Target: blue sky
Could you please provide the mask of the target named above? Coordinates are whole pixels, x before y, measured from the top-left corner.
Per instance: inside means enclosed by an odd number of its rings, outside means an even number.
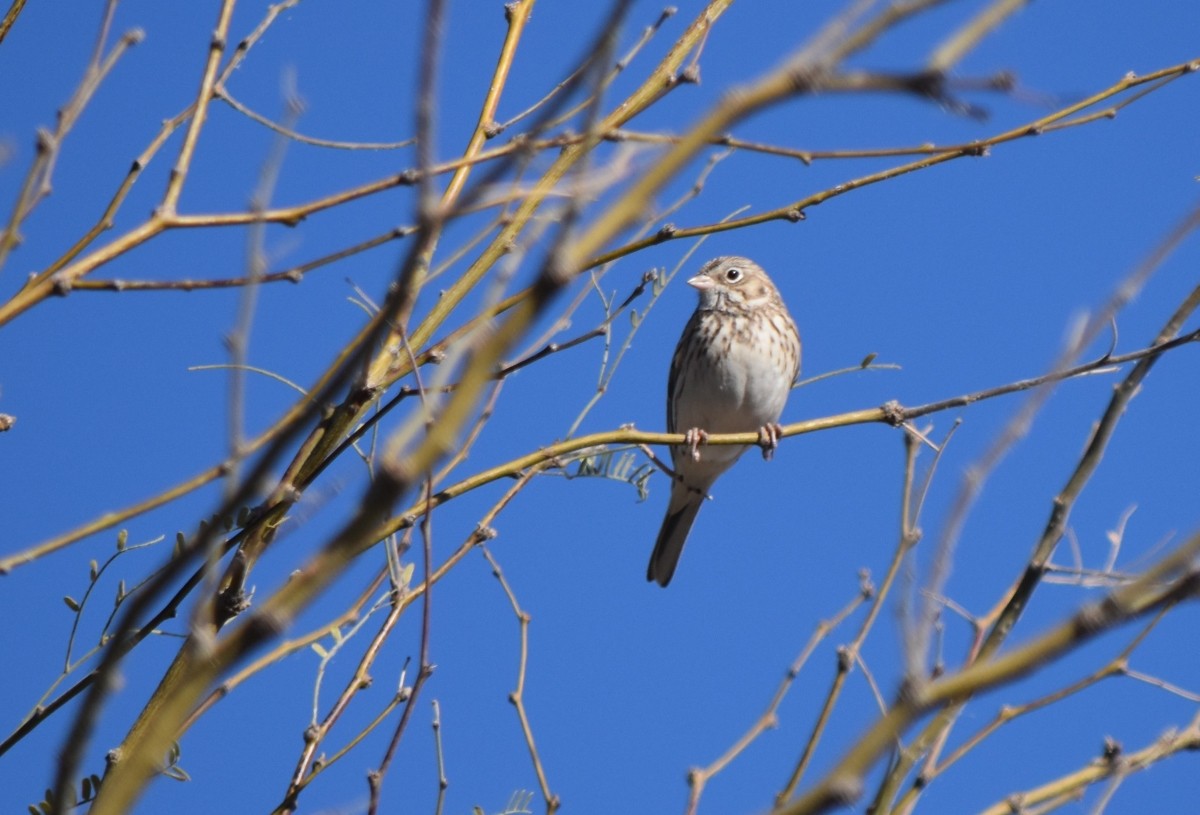
[[[687,768],[715,761],[757,718],[815,626],[854,598],[861,568],[881,579],[897,540],[903,450],[899,431],[874,424],[788,438],[769,464],[752,452],[717,483],[668,590],[645,584],[644,571],[667,497],[666,477],[653,475],[647,500],[617,480],[537,478],[495,522],[494,554],[531,622],[526,703],[550,785],[569,811],[684,811]],[[794,391],[784,422],[879,406],[931,402],[1045,372],[1082,315],[1094,312],[1197,204],[1200,80],[1193,74],[1155,91],[1106,120],[998,145],[987,157],[962,159],[837,197],[807,211],[806,219],[656,246],[620,260],[601,283],[622,298],[649,269],[694,268],[716,254],[747,254],[771,272],[802,331],[805,377],[856,364],[870,352],[901,369],[838,376]],[[192,367],[224,363],[241,295],[222,292],[80,292],[44,302],[0,329],[0,411],[18,419],[0,444],[0,557],[154,494],[221,460],[227,451],[228,374]],[[823,96],[790,101],[736,126],[740,138],[817,151],[960,143],[1011,130],[1136,74],[1199,59],[1200,6],[1172,3],[1031,3],[966,56],[955,76],[977,79],[1010,70],[1019,81],[1013,94],[965,93],[983,121],[905,96]],[[430,701],[440,707],[450,811],[500,811],[515,791],[538,788],[512,706],[519,650],[517,621],[483,557],[474,552],[434,589],[430,652],[436,665],[384,788],[385,808],[432,811],[437,792]],[[62,147],[51,195],[22,227],[24,242],[0,271],[0,303],[96,221],[135,156],[193,98],[218,3],[119,5],[113,32],[142,28],[146,37],[116,67]],[[286,10],[228,85],[238,100],[272,118],[283,117],[283,89],[293,84],[306,103],[296,129],[327,140],[390,142],[410,137],[421,4],[308,2]],[[1086,566],[1104,565],[1109,532],[1132,507],[1116,568],[1131,571],[1200,526],[1194,483],[1200,443],[1194,409],[1200,360],[1189,347],[1163,357],[1132,404],[1070,521]],[[1132,678],[1117,678],[1004,728],[925,791],[925,812],[973,812],[1086,765],[1110,736],[1133,751],[1191,720],[1196,703]],[[984,614],[1018,576],[1120,373],[1064,382],[988,481],[963,530],[945,592],[973,613]],[[303,743],[319,656],[309,649],[258,675],[217,706],[183,739],[181,764],[193,780],[151,784],[138,812],[270,811],[280,800]],[[394,242],[260,292],[247,361],[303,386],[312,382],[365,320],[357,291],[380,301],[406,247]],[[35,132],[73,92],[92,48],[101,8],[29,3],[0,49],[0,202],[8,213],[31,159]],[[61,599],[88,589],[88,562],[114,552],[112,529],[2,577],[4,737],[58,676],[74,616]],[[629,126],[636,130],[680,133],[731,88],[778,65],[844,4],[741,1],[716,24],[700,58],[701,84],[681,87]],[[593,340],[510,377],[485,432],[455,476],[485,469],[563,438],[595,390],[604,348]],[[764,812],[793,767],[832,680],[836,646],[853,638],[862,610],[821,644],[778,711],[779,723],[707,786],[700,808],[713,812]],[[894,157],[813,162],[737,152],[715,165],[702,195],[670,218],[679,227],[711,223],[742,209],[758,213],[908,160]],[[607,391],[578,427],[581,434],[620,427],[662,430],[667,364],[695,296],[677,277],[648,312]],[[504,32],[501,3],[450,3],[439,91],[438,158],[453,158],[466,144]],[[215,103],[179,207],[184,214],[245,210],[277,137],[227,106]],[[530,106],[573,68],[603,15],[598,6],[540,0],[521,44],[499,112],[503,120]],[[267,598],[346,518],[367,482],[363,462],[346,455],[310,490],[250,581]],[[394,190],[264,233],[270,271],[284,269],[413,221],[411,193]],[[240,276],[247,265],[246,229],[172,231],[96,270],[95,279],[201,279]],[[1024,402],[1013,395],[923,419],[935,439],[963,421],[940,462],[920,521],[919,578],[963,476]],[[220,503],[217,483],[126,524],[129,543],[166,542],[121,556],[100,581],[80,624],[78,649],[95,640],[121,578],[131,586],[166,559],[172,541]],[[349,151],[289,144],[272,201],[296,204],[414,166],[413,150]],[[136,651],[86,753],[85,772],[99,772],[178,647],[183,615]],[[1197,280],[1200,243],[1193,235],[1117,317],[1117,351],[1143,348]],[[958,744],[1005,705],[1028,701],[1088,675],[1135,637],[1136,625],[1102,637],[1065,661],[973,702],[950,738]],[[68,706],[0,759],[0,810],[17,812],[40,799],[75,707]],[[909,71],[984,4],[960,1],[893,32],[850,63],[854,69]],[[1182,606],[1156,628],[1130,659],[1135,670],[1200,694],[1200,665],[1191,653],[1197,610]],[[332,754],[380,711],[419,644],[419,615],[405,617],[326,749]],[[1127,779],[1106,812],[1189,812],[1197,793],[1191,757],[1183,754]],[[387,724],[301,796],[301,812],[364,812],[367,769],[378,764],[391,729]],[[805,782],[816,780],[878,714],[863,671],[853,672]],[[433,514],[435,562],[454,550],[509,485],[502,481],[453,501]],[[378,546],[355,563],[289,632],[303,633],[344,610],[384,562]],[[862,655],[887,699],[902,675],[895,599],[885,606]],[[1010,643],[1024,642],[1099,594],[1075,585],[1042,585]],[[149,165],[103,242],[141,223],[159,199],[180,141],[178,134]],[[610,105],[636,86],[702,7],[684,1],[607,95]],[[252,434],[272,424],[297,395],[275,378],[249,377],[245,423]],[[324,680],[322,716],[385,611],[370,617]],[[634,2],[621,38],[623,52],[660,13],[660,5]],[[970,638],[967,625],[945,617],[946,665],[958,666]],[[235,43],[259,23],[267,4],[239,3],[231,28]],[[587,331],[604,317],[593,295],[557,340]],[[439,260],[484,226],[469,219],[448,231]],[[689,189],[704,163],[698,159],[659,199],[668,203]],[[656,160],[652,147],[632,155],[635,172]],[[582,214],[586,224],[612,197],[604,196]],[[1065,811],[1090,811],[1099,790]],[[623,342],[632,323],[619,320],[613,343]],[[1104,354],[1108,334],[1083,355]]]

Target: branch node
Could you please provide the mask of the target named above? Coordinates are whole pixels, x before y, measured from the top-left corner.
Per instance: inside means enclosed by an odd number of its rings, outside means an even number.
[[[46,128],[38,128],[36,133],[35,146],[35,150],[39,156],[50,152],[54,141],[53,135]]]
[[[1087,605],[1078,612],[1074,621],[1076,635],[1080,637],[1086,637],[1102,629],[1118,610],[1110,597],[1103,601]]]
[[[247,641],[252,642],[264,642],[280,635],[286,630],[287,626],[285,621],[281,615],[268,610],[261,610],[250,618],[247,624]]]
[[[1017,80],[1016,75],[1012,71],[1002,70],[992,78],[991,83],[994,90],[1005,92],[1011,92],[1016,88]]]
[[[902,681],[897,693],[897,705],[903,705],[919,707],[921,698],[924,694],[925,681],[918,676],[914,675],[907,675]]]
[[[860,594],[864,600],[869,600],[873,598],[875,594],[876,588],[872,580],[869,569],[863,568],[858,573],[860,584]]]
[[[884,413],[883,419],[894,427],[898,427],[903,424],[905,412],[903,407],[897,400],[892,400],[882,405],[880,409]]]
[[[791,208],[784,213],[784,217],[791,222],[795,223],[806,219],[806,215],[801,209],[795,208]]]
[[[797,93],[805,92],[814,89],[817,85],[817,73],[807,63],[788,71],[787,80],[791,86],[792,92]]]
[[[1123,751],[1121,744],[1111,736],[1105,736],[1102,752],[1102,758],[1104,762],[1110,765],[1116,764]]]
[[[840,807],[851,806],[862,794],[862,783],[860,779],[848,774],[843,773],[830,778],[828,785],[828,798],[835,806]]]

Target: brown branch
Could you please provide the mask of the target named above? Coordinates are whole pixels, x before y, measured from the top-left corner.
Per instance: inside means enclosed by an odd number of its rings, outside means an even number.
[[[192,114],[175,164],[172,169],[159,211],[168,218],[174,215],[206,120],[209,105],[212,99],[220,62],[225,52],[235,1],[224,0],[209,46],[207,58],[196,97]]]
[[[431,609],[432,541],[431,514],[426,514],[421,524],[424,570],[424,586],[420,642],[418,674],[405,701],[405,707],[380,764],[378,768],[368,772],[369,801],[368,810],[369,815],[378,815],[380,794],[383,781],[391,765],[422,688],[433,672],[434,666],[429,658],[430,624]],[[426,477],[426,493],[427,499],[432,492],[432,473]],[[430,7],[437,9],[438,23],[440,27],[441,4],[435,1]],[[431,19],[435,12],[431,11]]]
[[[1088,787],[1106,779],[1119,779],[1136,772],[1144,770],[1165,759],[1182,752],[1200,750],[1200,714],[1183,729],[1166,733],[1153,743],[1136,752],[1126,753],[1116,744],[1106,748],[1105,754],[1078,770],[1034,789],[1014,794],[982,811],[979,815],[1005,815],[1017,811],[1027,811],[1029,805],[1081,795]]]
[[[396,142],[365,142],[324,139],[301,134],[293,128],[270,119],[258,113],[235,98],[222,83],[218,83],[213,91],[214,96],[248,118],[289,139],[301,143],[319,147],[348,150],[385,151],[411,146],[415,143],[415,139],[411,138]]]
[[[500,566],[485,544],[480,543],[480,552],[487,560],[491,568],[493,576],[497,579],[518,621],[520,634],[520,646],[516,687],[509,695],[508,700],[515,708],[523,735],[546,807],[547,815],[552,815],[560,806],[561,802],[558,796],[551,791],[542,760],[536,746],[533,732],[524,701],[525,684],[529,650],[529,633],[530,615],[522,609]],[[489,530],[483,530],[483,536],[487,538]]]
[[[252,283],[251,277],[244,277],[204,280],[127,280],[118,279],[106,280],[84,279],[74,281],[71,285],[71,291],[109,291],[113,292],[170,290],[187,292],[198,290],[241,287]],[[252,281],[256,284],[266,284],[280,282],[300,283],[308,272],[413,234],[417,228],[410,226],[403,226],[394,228],[382,234],[356,244],[282,271],[267,273]]]
[[[299,794],[316,775],[318,771],[314,766],[314,758],[326,738],[356,695],[370,685],[370,672],[383,645],[391,634],[406,607],[399,602],[396,593],[400,591],[400,587],[393,587],[391,609],[363,651],[353,673],[321,721],[316,723],[316,711],[313,712],[313,722],[304,731],[304,747],[294,769],[282,802],[277,807],[275,812],[291,812],[295,810]],[[398,693],[399,701],[406,703],[410,696],[403,687]],[[197,720],[194,713],[183,725],[184,730]],[[332,760],[321,763],[321,770],[332,765]],[[379,577],[387,573],[383,569]],[[365,735],[368,730],[359,735]]]
[[[187,731],[209,710],[252,676],[296,653],[308,649],[344,626],[356,624],[363,618],[363,609],[368,601],[379,589],[387,575],[386,569],[380,569],[349,607],[332,620],[300,636],[281,641],[272,650],[248,664],[243,668],[220,683],[185,719],[180,730],[181,734]]]
[[[0,19],[0,42],[1,44],[16,21],[24,7],[27,0],[13,0],[2,21]]]
[[[431,725],[434,737],[438,776],[438,794],[434,812],[434,815],[442,815],[444,807],[445,797],[449,784],[445,769],[445,764],[442,743],[440,708],[438,700],[434,699],[432,703],[432,720]]]
[[[978,45],[981,40],[999,26],[1003,21],[1029,2],[1029,0],[997,0],[981,10],[972,19],[938,47],[928,61],[928,70],[940,74],[945,74],[961,61],[968,52]]]
[[[988,631],[972,650],[969,660],[985,659],[998,650],[1019,619],[1045,572],[1045,568],[1065,529],[1071,509],[1098,466],[1104,451],[1128,403],[1160,356],[1159,348],[1169,348],[1200,339],[1200,332],[1176,337],[1184,322],[1200,305],[1200,287],[1196,287],[1184,300],[1168,320],[1146,353],[1139,353],[1134,367],[1116,388],[1081,458],[1059,495],[1055,497],[1049,518],[1024,571],[1007,596],[988,616],[979,622],[979,631]],[[939,713],[906,748],[875,796],[877,811],[883,811],[918,757],[929,751],[929,762],[934,761],[965,701],[961,700]],[[1199,206],[1167,236],[1125,282],[1102,312],[1081,335],[1075,346],[1080,349],[1140,287],[1149,276],[1192,231],[1200,227],[1200,210]],[[1022,432],[1031,418],[1028,409],[1010,424],[1006,433],[985,456],[985,465],[968,473],[951,514],[944,539],[949,540],[961,524],[971,500],[979,487],[981,473],[986,472],[986,462],[995,460],[1015,434]],[[1119,358],[1106,355],[1105,360],[1111,362]],[[1031,402],[1027,408],[1036,408],[1038,404]]]
[[[1086,677],[1056,691],[1020,705],[1003,705],[991,722],[979,730],[934,768],[925,772],[926,783],[943,774],[954,764],[974,749],[996,731],[1013,720],[1044,708],[1087,689],[1110,677],[1127,675],[1129,657],[1161,620],[1169,609],[1164,607],[1126,646],[1117,656]],[[907,799],[900,802],[898,809],[904,810],[910,803]]]
[[[1142,574],[1134,583],[1108,594],[1102,601],[1087,604],[1065,621],[1026,644],[1001,655],[992,654],[956,672],[933,681],[909,681],[895,705],[869,728],[813,789],[776,810],[777,815],[802,815],[826,811],[855,801],[861,796],[863,779],[878,757],[909,727],[923,715],[1034,672],[1099,635],[1119,625],[1184,600],[1195,599],[1200,588],[1200,574],[1193,565],[1200,550],[1200,535],[1195,536]]]
[[[334,755],[320,763],[314,760],[319,745],[328,735],[336,721],[354,696],[368,685],[372,665],[386,639],[390,636],[395,624],[415,599],[423,596],[427,586],[435,584],[492,532],[485,533],[501,512],[531,479],[531,475],[518,480],[484,515],[479,526],[455,552],[424,582],[414,587],[408,587],[395,598],[388,616],[365,650],[352,676],[324,719],[306,734],[306,746],[283,799],[273,812],[281,814],[295,811],[300,793],[323,772],[334,764],[369,733],[382,724],[388,713],[398,705],[407,702],[410,689],[402,689],[379,715]],[[247,669],[238,673],[235,678],[244,680],[249,674]],[[327,626],[312,632],[320,637],[328,631]],[[193,716],[185,725],[189,728],[197,717]],[[303,646],[307,646],[311,640],[302,637]],[[260,659],[254,665],[265,667]],[[232,679],[221,684],[229,685]]]
[[[960,158],[985,156],[989,148],[1044,133],[1053,125],[1077,126],[1094,120],[1086,117],[1066,122],[1075,114],[1132,88],[1151,83],[1155,89],[1162,87],[1160,80],[1173,80],[1200,69],[1200,60],[1192,60],[1142,76],[1127,75],[1110,87],[1076,103],[1028,123],[971,144],[937,149],[928,157],[854,179],[782,206],[739,219],[692,227],[678,227],[598,253],[587,261],[587,268],[595,267],[663,242],[733,230],[775,221],[799,222],[804,219],[805,210],[846,193],[912,172],[923,170]],[[711,133],[706,128],[702,135],[689,134],[677,143],[677,147],[698,141],[705,144],[713,140],[723,143],[722,127],[715,127]],[[851,89],[862,89],[852,84]]]
[[[36,141],[36,154],[19,191],[7,224],[0,234],[0,269],[4,265],[10,252],[21,242],[20,226],[52,191],[52,180],[61,148],[63,143],[105,79],[125,53],[143,39],[145,33],[135,28],[121,37],[105,57],[102,51],[115,6],[114,0],[109,0],[105,8],[104,17],[93,55],[78,86],[68,100],[58,112],[56,128],[52,131],[39,130]]]
[[[503,123],[492,122],[487,134],[489,138],[493,138],[520,121],[529,117],[565,90],[571,87],[582,78],[585,69],[581,66],[570,74],[537,102]],[[667,7],[660,14],[656,22],[646,27],[641,37],[624,57],[618,61],[606,84],[626,67],[668,19],[678,11],[673,7]],[[577,112],[578,108],[562,118],[566,119]]]

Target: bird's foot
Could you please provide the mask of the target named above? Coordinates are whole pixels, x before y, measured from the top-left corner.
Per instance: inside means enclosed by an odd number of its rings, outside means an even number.
[[[700,428],[691,428],[685,432],[685,444],[690,450],[692,461],[700,461],[700,456],[699,446],[708,443],[708,433]]]
[[[778,446],[778,441],[783,427],[778,423],[768,423],[759,429],[759,435],[758,444],[762,449],[762,453],[764,460],[770,460],[773,456],[774,451]]]

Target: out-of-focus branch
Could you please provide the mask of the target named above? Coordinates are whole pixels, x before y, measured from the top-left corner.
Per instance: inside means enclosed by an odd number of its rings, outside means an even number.
[[[103,82],[124,54],[143,39],[144,33],[138,29],[131,30],[121,37],[105,57],[103,50],[116,2],[108,0],[95,50],[78,87],[60,110],[54,130],[38,130],[35,157],[25,177],[4,230],[0,234],[0,269],[4,265],[11,250],[20,244],[20,226],[44,199],[51,194],[53,177],[62,144]],[[4,21],[14,20],[20,9],[15,4]],[[0,30],[0,41],[4,34]]]
[[[1104,754],[1080,769],[1033,789],[1013,794],[982,811],[978,815],[1008,815],[1013,812],[1028,811],[1027,807],[1055,800],[1077,797],[1090,786],[1106,779],[1118,779],[1146,769],[1165,759],[1185,751],[1193,752],[1200,748],[1200,713],[1183,729],[1166,733],[1154,742],[1140,750],[1130,753],[1125,752],[1115,743],[1106,746]]]
[[[0,19],[0,42],[1,44],[15,23],[21,12],[26,4],[26,0],[12,0],[10,7],[1,21]]]
[[[1128,661],[1132,653],[1145,639],[1169,609],[1165,607],[1143,628],[1117,656],[1087,676],[1054,692],[1019,705],[1004,705],[993,719],[968,739],[934,768],[925,773],[926,783],[945,772],[950,767],[973,750],[993,733],[1013,720],[1045,708],[1073,695],[1081,692],[1109,678],[1126,674],[1128,670]],[[905,811],[909,801],[903,800],[897,808]]]
[[[934,51],[928,62],[928,69],[939,74],[945,74],[950,70],[989,33],[994,30],[1007,18],[1027,4],[1030,0],[997,0],[983,9],[965,25],[948,38]]]
[[[744,217],[693,227],[675,227],[600,253],[588,262],[589,267],[597,266],[663,242],[734,230],[775,221],[799,222],[804,219],[805,210],[852,191],[912,172],[923,170],[960,158],[985,156],[991,147],[1038,135],[1052,129],[1084,125],[1097,119],[1090,116],[1073,118],[1076,114],[1133,88],[1147,85],[1156,89],[1162,86],[1162,82],[1179,78],[1200,69],[1200,60],[1192,60],[1141,76],[1127,75],[1110,87],[1048,115],[970,144],[928,149],[929,155],[925,158],[857,178],[799,199],[789,204]],[[728,138],[718,129],[704,137],[709,143],[726,144]],[[1100,118],[1109,118],[1128,101],[1100,112]],[[802,159],[807,153],[796,156]]]
[[[179,291],[188,292],[198,290],[242,287],[251,284],[251,278],[243,276],[234,278],[199,280],[134,280],[114,279],[108,280],[82,279],[72,282],[72,291],[106,291],[119,293],[137,291]],[[285,270],[263,274],[253,282],[258,285],[280,282],[299,283],[311,271],[413,234],[417,228],[410,226],[395,227],[380,235]]]
[[[999,649],[1017,622],[1046,571],[1046,566],[1065,529],[1072,507],[1095,471],[1107,445],[1127,405],[1161,354],[1154,349],[1164,349],[1200,339],[1200,331],[1177,337],[1186,319],[1200,306],[1200,286],[1185,298],[1144,354],[1139,354],[1132,370],[1116,388],[1074,471],[1053,503],[1050,516],[1025,569],[1006,598],[979,627],[988,632],[971,653],[969,660],[985,659]],[[1140,287],[1148,277],[1185,238],[1200,226],[1199,206],[1166,237],[1117,292],[1100,318],[1092,321],[1067,354],[1075,354]],[[900,756],[876,796],[876,808],[883,812],[917,759],[931,749],[930,762],[936,761],[936,754],[962,708],[961,700],[936,715]],[[1040,400],[1035,400],[1009,425],[1005,433],[985,455],[983,464],[968,472],[947,522],[941,549],[948,552],[988,469],[1027,426]],[[919,784],[913,794],[918,794],[923,785]],[[1110,362],[1117,358],[1105,355]]]
[[[1110,629],[1168,605],[1195,598],[1200,588],[1200,574],[1193,565],[1200,550],[1200,535],[1196,535],[1138,577],[1136,581],[1109,594],[1104,600],[1086,605],[1069,619],[1021,647],[980,660],[958,672],[930,682],[912,681],[904,688],[897,703],[862,736],[811,791],[775,810],[778,815],[810,815],[850,803],[861,797],[863,778],[877,759],[913,722],[927,713],[1031,673]]]

